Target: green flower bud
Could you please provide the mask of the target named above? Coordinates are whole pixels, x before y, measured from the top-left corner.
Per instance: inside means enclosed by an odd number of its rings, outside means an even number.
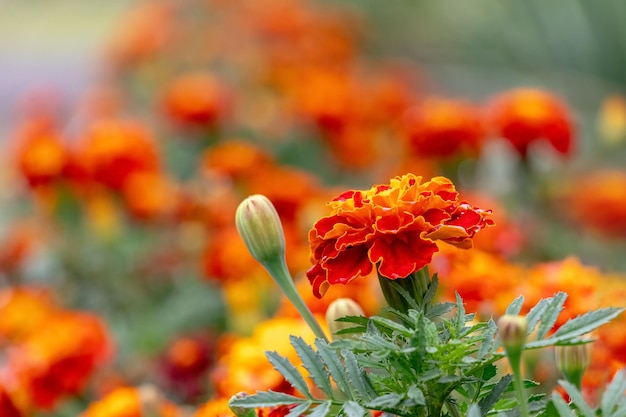
[[[585,343],[585,344],[561,346],[555,346],[556,366],[563,374],[566,380],[580,388],[581,386],[583,374],[589,362],[589,345]]]
[[[510,350],[517,350],[521,351],[526,341],[527,335],[527,328],[528,328],[526,319],[522,316],[512,315],[503,315],[498,321],[498,330],[501,342],[507,352]]]
[[[247,408],[239,406],[234,405],[232,402],[247,397],[247,394],[244,392],[239,392],[231,397],[229,401],[229,407],[233,413],[237,417],[256,417],[256,412],[254,408]]]
[[[281,221],[275,208],[269,199],[262,195],[254,195],[245,199],[238,207],[236,211],[236,226],[239,233],[243,239],[249,251],[255,259],[262,263],[274,260],[278,258],[284,257],[285,249],[285,239]]]
[[[354,324],[346,322],[338,322],[337,319],[349,316],[366,316],[360,305],[353,300],[348,298],[338,298],[329,305],[326,312],[326,320],[331,334],[335,339],[349,337],[349,334],[336,335],[337,332],[343,329],[349,328],[354,326]]]

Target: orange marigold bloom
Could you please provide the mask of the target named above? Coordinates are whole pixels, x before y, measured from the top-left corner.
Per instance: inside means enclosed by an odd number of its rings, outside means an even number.
[[[220,174],[225,175],[234,179],[242,179],[249,178],[261,171],[273,165],[273,158],[266,150],[251,143],[246,141],[237,139],[221,143],[206,150],[202,156],[201,161],[202,169],[210,173],[214,172]]]
[[[264,352],[268,350],[275,351],[291,360],[295,364],[301,363],[289,340],[289,335],[296,335],[301,337],[310,344],[314,339],[314,334],[302,319],[275,317],[260,323],[255,327],[252,336],[228,341],[228,346],[217,359],[217,366],[212,375],[217,395],[230,396],[237,392],[251,392],[270,389],[282,392],[293,393],[293,389],[280,373],[268,362]],[[323,317],[318,318],[323,323]]]
[[[163,100],[165,109],[174,121],[184,124],[204,126],[213,124],[223,116],[227,106],[227,96],[224,88],[218,80],[209,73],[188,73],[175,78],[165,89]]]
[[[91,404],[79,417],[145,417],[149,416],[160,417],[179,417],[181,414],[176,406],[161,398],[160,393],[150,386],[143,386],[138,388],[128,387],[121,387],[117,388],[101,399]]]
[[[626,203],[626,171],[606,170],[586,174],[585,176],[571,182],[565,191],[563,201],[564,211],[568,217],[582,228],[596,232],[606,236],[621,237],[626,236],[626,211],[623,207]]]
[[[23,287],[4,289],[0,294],[0,341],[7,340],[13,342],[18,342],[27,338],[38,331],[42,328],[46,327],[51,318],[60,311],[48,290]]]
[[[422,177],[408,174],[391,180],[389,185],[377,185],[366,191],[347,191],[328,203],[332,210],[330,216],[319,219],[309,233],[311,259],[315,265],[306,273],[315,294],[320,299],[331,284],[346,284],[358,277],[369,274],[376,264],[379,275],[391,279],[404,278],[427,265],[438,248],[435,240],[441,240],[462,248],[471,248],[474,233],[494,223],[486,217],[491,212],[475,208],[464,202],[459,202],[457,191],[451,181],[444,177],[435,177],[430,181],[422,183]]]
[[[443,249],[433,257],[432,270],[438,274],[441,283],[440,290],[441,296],[447,301],[455,301],[455,292],[459,293],[463,299],[468,312],[478,313],[480,318],[486,318],[503,314],[504,310],[501,304],[510,302],[517,296],[515,292],[522,281],[525,271],[522,267],[510,263],[495,255],[476,248],[470,251],[464,251],[452,247]],[[485,285],[488,281],[489,285]]]
[[[17,345],[10,359],[11,369],[26,388],[34,404],[43,409],[51,409],[63,396],[77,394],[83,389],[89,378],[98,366],[111,355],[111,341],[104,323],[98,317],[85,313],[64,313],[52,317],[45,326],[41,327],[21,344]]]
[[[429,99],[407,111],[402,124],[404,133],[414,153],[422,157],[448,158],[464,154],[477,155],[485,135],[485,131],[481,114],[475,106],[461,101],[438,99]]]
[[[47,185],[62,177],[67,161],[67,150],[62,137],[52,123],[46,120],[35,120],[21,127],[17,133],[17,167],[21,175],[31,187]]]
[[[173,213],[175,203],[177,194],[175,185],[162,173],[158,171],[144,171],[131,174],[126,181],[122,190],[124,199],[128,209],[132,215],[139,219],[146,220],[151,220],[161,218]]]
[[[559,316],[556,325],[561,326],[569,319],[588,312],[590,308],[597,308],[599,300],[599,291],[604,280],[604,275],[595,267],[583,265],[577,257],[569,257],[563,260],[547,262],[537,264],[530,269],[515,295],[523,294],[526,300],[525,307],[531,307],[538,303],[540,299],[553,296],[557,292],[562,291],[568,294],[563,310]],[[509,297],[509,301],[514,297]]]
[[[566,155],[570,152],[573,146],[573,140],[574,128],[571,115],[565,103],[550,93],[541,90],[521,88],[503,93],[494,99],[492,105],[492,122],[498,134],[509,141],[522,156],[526,157],[530,145],[537,140],[546,139],[555,150]]]
[[[229,400],[228,398],[219,398],[210,400],[201,406],[191,417],[234,417],[234,415],[230,408],[228,404]]]
[[[145,127],[138,123],[115,120],[102,120],[92,125],[86,133],[81,147],[80,158],[93,179],[113,189],[119,190],[123,188],[125,182],[133,173],[149,171],[157,171],[160,167],[159,157],[155,140]]]

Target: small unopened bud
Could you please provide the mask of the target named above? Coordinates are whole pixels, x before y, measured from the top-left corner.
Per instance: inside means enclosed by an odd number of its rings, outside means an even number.
[[[282,225],[276,209],[268,198],[262,195],[254,195],[245,199],[238,207],[236,211],[236,226],[239,233],[243,239],[249,251],[255,259],[262,263],[273,260],[283,256],[285,251],[285,240]]]
[[[566,380],[580,388],[581,386],[583,374],[589,362],[589,345],[585,343],[585,344],[561,346],[556,346],[555,349],[556,363],[557,367],[563,374]]]
[[[502,344],[507,351],[510,349],[517,349],[521,351],[526,341],[527,335],[527,328],[528,328],[526,319],[522,316],[512,315],[503,315],[498,321],[498,331]]]
[[[336,335],[337,332],[343,329],[354,327],[353,323],[337,321],[337,319],[350,316],[366,316],[360,305],[353,300],[348,298],[338,298],[329,305],[326,312],[326,321],[331,333],[331,336],[336,339],[350,336],[347,334]]]
[[[235,405],[236,400],[244,399],[248,395],[244,392],[239,392],[231,397],[229,401],[229,407],[233,413],[237,417],[256,417],[257,415],[254,407],[250,407],[252,408],[247,408],[240,406]]]

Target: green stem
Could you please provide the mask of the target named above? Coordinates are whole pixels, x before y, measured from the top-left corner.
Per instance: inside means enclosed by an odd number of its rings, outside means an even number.
[[[520,410],[520,415],[523,417],[528,417],[529,415],[527,404],[527,400],[526,395],[524,388],[523,383],[521,372],[521,348],[519,352],[514,352],[508,355],[514,379],[514,384],[516,395],[518,399]]]
[[[262,263],[286,296],[294,306],[318,339],[321,338],[328,342],[329,340],[306,304],[298,292],[283,257]]]

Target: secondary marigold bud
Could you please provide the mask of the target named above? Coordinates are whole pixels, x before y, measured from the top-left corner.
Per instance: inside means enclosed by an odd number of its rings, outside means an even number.
[[[256,413],[253,408],[240,407],[233,404],[233,401],[244,399],[248,395],[244,392],[239,392],[231,397],[229,401],[229,407],[233,413],[237,417],[256,417]]]
[[[508,354],[508,349],[517,349],[521,351],[525,343],[527,335],[527,322],[524,316],[510,315],[502,315],[498,321],[498,329],[501,342]]]
[[[579,345],[556,346],[555,349],[556,363],[557,367],[568,381],[580,388],[582,382],[582,378],[589,361],[589,344],[581,344]]]
[[[343,329],[349,328],[355,326],[351,323],[347,322],[339,322],[337,319],[350,316],[366,316],[360,305],[353,300],[348,298],[338,298],[329,305],[326,312],[326,320],[332,336],[335,338],[347,337],[349,335],[336,335],[337,332]]]
[[[239,233],[243,239],[249,251],[255,259],[262,263],[284,256],[285,248],[285,239],[281,221],[275,208],[269,199],[262,195],[254,195],[245,199],[238,207],[236,213],[236,226]]]

